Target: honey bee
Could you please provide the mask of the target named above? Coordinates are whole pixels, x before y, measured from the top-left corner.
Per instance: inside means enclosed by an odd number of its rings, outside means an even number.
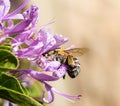
[[[60,49],[56,49],[43,54],[43,56],[44,56],[49,59],[54,61],[58,61],[62,64],[64,64],[68,66],[67,68],[67,72],[69,76],[69,77],[74,78],[79,74],[80,70],[80,64],[78,59],[76,58],[78,57],[89,51],[89,49],[87,48],[74,48],[72,49],[66,50]],[[62,77],[65,78],[65,75]]]

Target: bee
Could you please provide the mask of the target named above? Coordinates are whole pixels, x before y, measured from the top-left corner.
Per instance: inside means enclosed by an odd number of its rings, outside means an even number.
[[[80,63],[78,59],[76,58],[78,57],[89,51],[89,49],[87,48],[72,48],[74,49],[65,50],[61,49],[57,49],[49,51],[48,52],[43,54],[43,56],[44,56],[49,60],[58,61],[62,64],[64,64],[68,66],[67,68],[67,72],[69,76],[69,77],[74,78],[79,74],[80,70]],[[65,79],[65,75],[64,74],[63,79]]]

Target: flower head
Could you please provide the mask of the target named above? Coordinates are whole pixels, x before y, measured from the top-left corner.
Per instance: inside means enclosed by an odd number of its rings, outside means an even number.
[[[38,30],[36,29],[36,25],[38,21],[38,15],[39,11],[38,7],[32,5],[30,8],[22,13],[20,13],[21,9],[23,9],[27,4],[29,0],[25,0],[23,4],[11,13],[8,13],[11,5],[9,0],[0,0],[0,43],[1,43],[7,38],[12,36],[12,40],[11,39],[12,47],[12,51],[19,59],[23,58],[27,59],[32,62],[36,63],[36,65],[40,67],[42,71],[35,71],[31,69],[19,70],[14,70],[11,72],[13,76],[14,74],[12,73],[21,72],[22,74],[18,79],[22,81],[26,81],[27,80],[29,86],[31,84],[29,80],[25,77],[31,77],[36,80],[42,83],[47,91],[48,95],[48,100],[46,99],[44,93],[42,96],[42,101],[46,103],[51,103],[54,99],[54,93],[56,93],[64,97],[65,98],[72,100],[78,100],[80,99],[80,95],[74,96],[67,95],[60,92],[46,82],[52,81],[56,81],[65,76],[69,67],[63,60],[63,56],[58,54],[54,54],[50,56],[46,56],[48,52],[57,50],[59,48],[65,43],[69,40],[68,39],[63,37],[62,35],[56,34],[53,35],[50,29],[45,27],[41,28]],[[14,20],[18,20],[20,21],[16,24],[15,25]],[[51,75],[48,75],[47,72],[51,72]],[[7,26],[4,24],[7,23]],[[13,38],[12,34],[13,35],[15,36]],[[10,102],[9,105],[12,105]],[[9,74],[11,73],[9,72],[8,72]]]
[[[37,33],[36,30],[31,30],[31,32],[27,31],[26,32],[19,35],[14,38],[12,42],[13,48],[13,53],[15,54],[20,58],[26,58],[28,59],[36,62],[38,66],[42,68],[43,70],[47,71],[51,71],[53,72],[53,76],[56,76],[60,78],[64,76],[67,70],[67,65],[66,67],[63,63],[62,65],[61,62],[53,60],[50,61],[49,59],[42,55],[47,52],[55,49],[60,47],[60,46],[68,41],[68,39],[67,38],[63,38],[62,35],[57,34],[56,33],[53,37],[51,32],[50,29],[46,28],[41,28],[43,29],[40,29]],[[28,47],[23,48],[20,46],[23,44],[27,46]]]

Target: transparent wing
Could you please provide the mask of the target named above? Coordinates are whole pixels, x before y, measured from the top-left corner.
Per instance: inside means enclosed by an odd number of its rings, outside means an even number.
[[[72,48],[74,49],[67,50],[65,51],[74,56],[80,56],[88,52],[90,50],[87,48]]]

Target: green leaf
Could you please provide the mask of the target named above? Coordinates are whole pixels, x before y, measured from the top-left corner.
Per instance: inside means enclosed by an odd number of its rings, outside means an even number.
[[[23,94],[10,89],[4,87],[0,87],[0,97],[4,99],[6,99],[12,102],[20,105],[21,106],[44,106],[32,98],[28,96]]]
[[[41,104],[25,93],[23,88],[19,81],[14,77],[9,75],[3,74],[3,72],[0,76],[0,98],[2,98],[8,100],[21,106],[44,106]]]
[[[0,87],[5,87],[16,91],[22,93],[27,93],[25,92],[24,92],[23,88],[21,84],[15,77],[5,74],[1,73],[0,76]]]
[[[0,70],[5,71],[10,70],[14,70],[18,68],[19,62],[15,55],[13,54],[9,51],[4,49],[0,49]]]

